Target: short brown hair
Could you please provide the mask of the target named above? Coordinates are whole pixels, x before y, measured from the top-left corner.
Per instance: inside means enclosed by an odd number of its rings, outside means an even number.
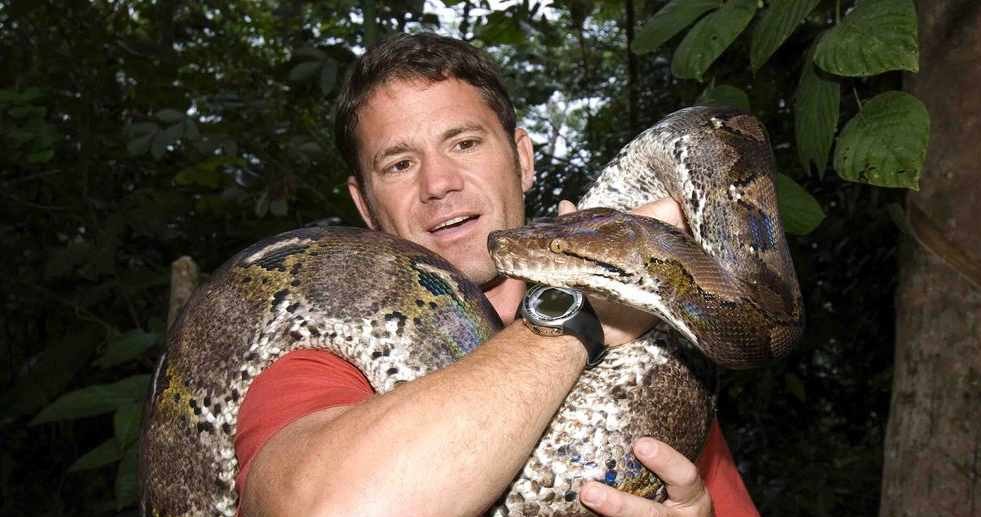
[[[371,48],[354,63],[343,85],[338,99],[334,122],[336,144],[345,160],[352,169],[358,182],[363,186],[363,175],[358,162],[358,142],[356,136],[359,111],[378,87],[392,80],[421,80],[437,82],[452,78],[461,80],[477,88],[485,101],[494,112],[508,135],[513,135],[516,127],[516,118],[513,105],[501,79],[497,66],[484,52],[463,41],[430,33],[396,35]]]

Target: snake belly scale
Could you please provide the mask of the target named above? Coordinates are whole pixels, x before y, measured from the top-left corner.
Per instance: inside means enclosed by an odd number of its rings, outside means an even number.
[[[776,206],[773,159],[763,125],[747,114],[724,109],[699,107],[677,111],[630,143],[606,168],[580,202],[580,212],[521,228],[492,233],[488,245],[500,273],[530,281],[582,288],[656,314],[665,322],[633,342],[611,349],[602,363],[584,373],[567,397],[522,470],[488,514],[496,515],[555,516],[593,515],[577,501],[584,480],[598,480],[635,494],[656,499],[664,498],[664,485],[629,452],[633,441],[642,436],[657,436],[693,460],[701,452],[715,409],[716,367],[749,368],[785,355],[802,331],[804,310]],[[234,438],[239,407],[252,380],[275,360],[294,349],[328,350],[360,368],[378,394],[455,362],[499,330],[502,323],[480,291],[443,259],[416,245],[380,233],[347,228],[309,228],[282,234],[254,245],[234,256],[193,296],[168,335],[168,346],[155,375],[141,440],[141,512],[155,516],[234,516],[236,511]],[[669,196],[682,206],[694,238],[661,222],[618,211]]]

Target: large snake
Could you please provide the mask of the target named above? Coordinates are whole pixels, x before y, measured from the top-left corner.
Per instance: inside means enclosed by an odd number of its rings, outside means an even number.
[[[494,515],[591,515],[576,497],[584,480],[600,480],[622,490],[656,499],[664,498],[664,485],[629,452],[632,441],[644,435],[662,439],[693,460],[701,452],[715,408],[715,366],[749,368],[785,355],[803,330],[802,302],[776,205],[773,158],[764,127],[750,115],[718,108],[695,107],[675,112],[628,144],[606,168],[580,203],[580,212],[490,235],[488,244],[500,273],[530,281],[580,288],[652,312],[667,322],[635,341],[611,349],[601,364],[582,373],[519,475],[491,511]],[[379,394],[459,360],[500,328],[500,320],[480,291],[444,260],[417,245],[380,233],[348,228],[308,228],[285,233],[256,244],[234,256],[192,297],[173,329],[156,374],[142,437],[142,512],[155,516],[236,515],[235,477],[238,471],[234,442],[239,407],[253,379],[279,357],[295,349],[325,349],[357,365]],[[659,221],[618,211],[668,196],[682,205],[692,236]]]

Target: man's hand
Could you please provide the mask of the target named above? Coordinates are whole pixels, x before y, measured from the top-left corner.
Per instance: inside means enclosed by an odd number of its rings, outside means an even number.
[[[655,323],[656,317],[648,313],[612,302],[597,296],[589,296],[590,302],[602,322],[607,346],[617,346],[634,340],[649,330]],[[687,230],[684,218],[679,206],[675,201],[669,198],[660,200],[642,205],[632,210],[633,214],[660,219],[683,230]],[[567,200],[559,202],[558,211],[559,215],[563,215],[577,211],[575,205]]]
[[[608,517],[713,517],[714,513],[710,497],[693,463],[665,443],[649,438],[643,438],[634,443],[634,454],[644,465],[660,477],[666,484],[668,497],[663,504],[622,492],[600,483],[592,481],[587,483],[580,492],[580,499],[583,504],[599,514]]]

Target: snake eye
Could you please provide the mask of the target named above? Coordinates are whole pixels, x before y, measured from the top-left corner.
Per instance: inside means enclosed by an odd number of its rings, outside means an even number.
[[[551,240],[548,245],[550,251],[557,254],[562,253],[566,246],[565,242],[561,239],[556,238]]]

